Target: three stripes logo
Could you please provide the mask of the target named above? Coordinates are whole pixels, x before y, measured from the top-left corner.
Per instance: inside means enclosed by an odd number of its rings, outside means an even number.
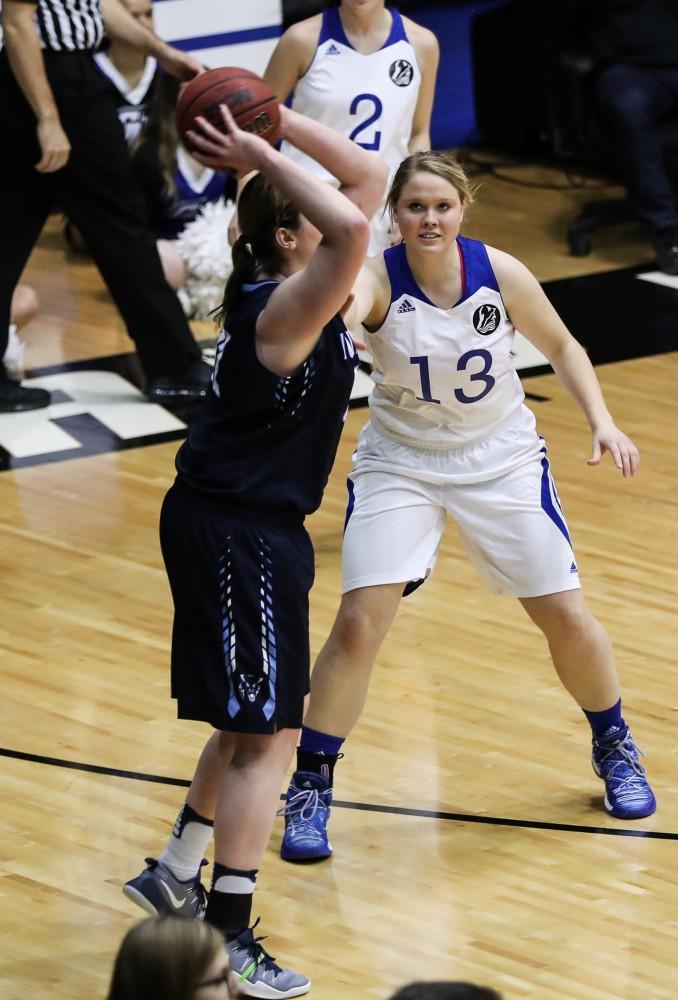
[[[413,312],[417,310],[415,308],[408,299],[404,299],[396,311],[397,315]]]
[[[331,43],[324,53],[327,55],[340,55],[341,53],[340,49],[333,43]]]

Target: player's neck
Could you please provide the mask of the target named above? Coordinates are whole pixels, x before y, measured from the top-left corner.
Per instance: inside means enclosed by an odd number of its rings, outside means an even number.
[[[125,79],[131,87],[139,83],[144,71],[146,63],[146,55],[134,47],[123,42],[114,42],[110,47],[107,54],[110,61]]]
[[[392,16],[389,11],[384,8],[362,14],[341,8],[339,14],[344,30],[349,41],[358,52],[368,54],[378,50],[385,42],[390,32],[392,24]]]
[[[450,308],[458,301],[461,288],[461,273],[456,245],[454,245],[449,253],[431,254],[417,252],[416,248],[406,248],[408,264],[418,286],[425,292],[432,302],[442,308]]]

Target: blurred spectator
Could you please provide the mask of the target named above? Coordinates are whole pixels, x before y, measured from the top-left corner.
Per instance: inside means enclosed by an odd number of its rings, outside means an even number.
[[[174,113],[181,83],[172,77],[160,72],[146,122],[132,145],[132,166],[145,198],[150,225],[158,240],[157,245],[166,279],[179,293],[187,315],[203,318],[221,303],[226,280],[231,269],[231,256],[227,238],[228,222],[233,212],[236,183],[230,174],[204,166],[191,156],[180,141]],[[199,238],[179,240],[184,231],[200,218],[204,221],[199,226]],[[213,293],[205,295],[200,284],[210,285]],[[207,206],[214,206],[206,216],[204,211]],[[231,194],[230,207],[226,199]]]
[[[168,45],[147,29],[117,0],[3,0],[4,48],[0,56],[0,209],[3,222],[0,231],[0,359],[5,355],[13,291],[53,205],[59,204],[80,228],[134,342],[146,377],[146,393],[159,401],[204,397],[211,372],[203,360],[175,294],[165,281],[153,238],[145,223],[144,204],[131,170],[128,153],[112,99],[92,57],[107,33],[156,58],[169,73],[188,80],[203,68],[195,58]],[[51,395],[43,389],[27,388],[11,380],[0,360],[0,413],[34,409],[49,405]]]
[[[403,987],[393,994],[390,1000],[501,1000],[501,995],[489,987],[480,986],[465,982],[440,981],[426,982],[415,982]]]
[[[210,925],[202,921],[183,920],[170,914],[145,919],[131,927],[121,942],[114,964],[107,1000],[226,1000],[239,995],[235,990],[235,977],[229,976],[228,954],[222,934]],[[233,985],[233,992],[229,987],[229,977]]]
[[[678,196],[675,178],[671,178],[660,127],[666,117],[678,116],[678,2],[672,0],[573,0],[581,9],[583,33],[599,61],[595,84],[596,98],[616,166],[627,189],[629,200],[638,219],[649,228],[659,268],[669,274],[678,275]]]

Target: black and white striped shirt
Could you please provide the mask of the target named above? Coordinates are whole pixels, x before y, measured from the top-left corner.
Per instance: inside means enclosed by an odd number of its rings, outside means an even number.
[[[39,31],[42,48],[54,51],[92,51],[98,49],[105,35],[105,27],[99,0],[37,0],[36,23]]]

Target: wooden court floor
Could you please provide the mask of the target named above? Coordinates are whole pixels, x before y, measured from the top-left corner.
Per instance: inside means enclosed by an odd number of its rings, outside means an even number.
[[[601,784],[590,769],[588,724],[557,682],[544,642],[516,603],[489,596],[465,559],[450,522],[434,577],[406,602],[380,656],[366,710],[337,770],[332,861],[311,867],[288,866],[278,858],[279,825],[264,860],[254,904],[274,955],[311,976],[316,1000],[387,997],[398,985],[415,978],[463,978],[493,985],[509,1000],[667,1000],[678,996],[678,799],[676,787],[678,528],[675,461],[677,354],[602,366],[598,371],[613,414],[641,448],[642,470],[638,480],[624,483],[612,467],[587,468],[589,437],[583,420],[552,375],[530,379],[529,390],[547,399],[533,403],[569,521],[588,598],[616,645],[628,718],[647,759],[660,806],[655,817],[633,824],[612,820],[601,809]],[[121,894],[120,885],[162,848],[205,734],[204,726],[176,721],[168,692],[170,600],[157,542],[158,509],[172,474],[176,442],[0,473],[0,736],[2,805],[0,809],[0,996],[4,1000],[91,1000],[105,995],[114,952],[124,931],[141,915]],[[65,257],[56,226],[49,224],[26,274],[41,294],[44,314],[28,329],[29,365],[38,366],[129,350],[119,322],[89,261]],[[490,179],[466,232],[517,253],[543,279],[640,263],[649,252],[635,231],[603,239],[595,257],[577,261],[566,256],[561,232],[579,194],[524,190]],[[344,482],[364,410],[351,411],[325,502],[309,523],[317,552],[317,581],[312,600],[312,647],[320,648],[338,602]]]

